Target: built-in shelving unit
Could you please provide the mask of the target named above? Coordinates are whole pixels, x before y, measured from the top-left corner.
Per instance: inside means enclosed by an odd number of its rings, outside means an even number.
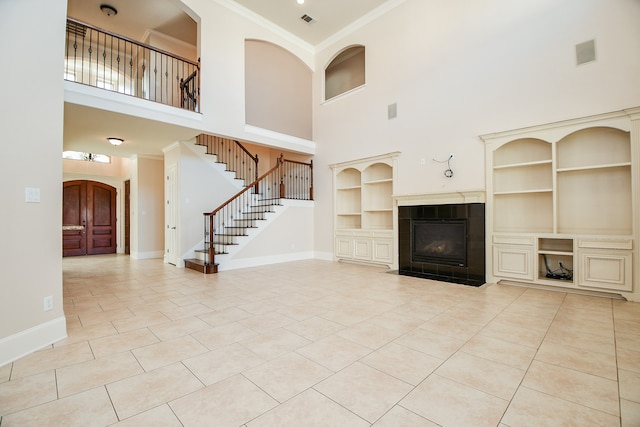
[[[538,257],[538,280],[545,281],[551,281],[552,284],[560,283],[573,285],[573,256],[574,252],[573,247],[573,239],[561,238],[543,238],[538,239],[537,251]]]
[[[518,281],[539,285],[605,291],[622,291],[629,295],[637,295],[638,273],[633,271],[634,264],[638,266],[639,210],[638,206],[640,138],[640,108],[483,136],[486,143],[487,199],[487,235],[491,242],[487,249],[488,272],[492,281]]]
[[[336,258],[391,265],[393,262],[394,242],[393,205],[392,197],[394,190],[395,163],[399,153],[391,153],[383,155],[331,165],[334,172],[334,202],[335,218],[334,222],[335,242],[335,254]]]
[[[362,174],[362,182],[363,228],[378,229],[385,229],[389,230],[393,228],[392,219],[392,199],[393,187],[392,166],[385,163],[376,163],[367,167]]]
[[[361,179],[361,173],[356,169],[350,168],[343,170],[337,180],[336,193],[336,205],[337,209],[336,216],[336,220],[338,228],[361,228],[362,220],[361,196],[362,192]]]

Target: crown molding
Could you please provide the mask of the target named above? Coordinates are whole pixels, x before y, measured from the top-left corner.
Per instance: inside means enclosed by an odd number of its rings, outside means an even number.
[[[272,32],[300,48],[312,54],[315,54],[314,46],[308,43],[258,14],[243,6],[231,0],[214,0],[215,2],[266,29]]]
[[[396,7],[404,3],[407,0],[391,0],[386,2],[342,29],[331,36],[322,42],[315,46],[315,53],[320,52],[341,39],[349,35],[372,22]]]

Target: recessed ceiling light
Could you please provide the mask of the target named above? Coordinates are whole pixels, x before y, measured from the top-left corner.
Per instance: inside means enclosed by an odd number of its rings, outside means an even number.
[[[300,4],[304,4],[304,1],[306,0],[297,0],[297,3]]]

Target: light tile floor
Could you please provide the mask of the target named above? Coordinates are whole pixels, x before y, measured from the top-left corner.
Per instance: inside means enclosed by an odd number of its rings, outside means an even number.
[[[114,255],[64,259],[64,305],[68,327],[68,339],[0,368],[0,426],[150,426],[457,426],[640,426],[640,304],[608,299],[498,285],[477,288],[394,275],[381,268],[313,260],[224,272],[207,276],[151,260],[138,261]]]

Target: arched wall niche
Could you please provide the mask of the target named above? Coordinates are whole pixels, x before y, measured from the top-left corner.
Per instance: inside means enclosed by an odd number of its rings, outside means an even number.
[[[245,39],[245,124],[305,139],[312,141],[312,70],[298,57],[282,47],[267,41],[252,39]]]
[[[361,45],[353,45],[345,48],[337,53],[331,60],[325,69],[324,88],[324,96],[325,100],[329,100],[354,89],[365,85],[366,81],[365,73],[366,69],[365,64],[365,46]]]

